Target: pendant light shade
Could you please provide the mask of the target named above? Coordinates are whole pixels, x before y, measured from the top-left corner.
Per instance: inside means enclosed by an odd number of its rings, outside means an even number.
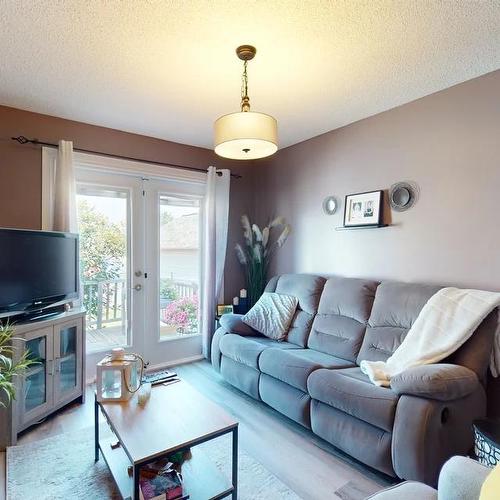
[[[241,101],[241,111],[225,115],[217,119],[214,124],[214,150],[217,155],[227,158],[241,160],[250,160],[267,157],[275,153],[278,148],[277,122],[275,118],[267,114],[250,111],[250,101],[248,95],[248,87],[247,64],[256,54],[256,49],[249,45],[243,45],[236,49],[237,56],[244,61],[242,80]]]
[[[269,156],[275,153],[278,149],[277,130],[277,123],[276,119],[269,115],[262,113],[247,111],[249,112],[238,112],[222,116],[214,123],[215,148],[215,152],[220,156],[227,158],[243,160],[249,160],[261,158]]]

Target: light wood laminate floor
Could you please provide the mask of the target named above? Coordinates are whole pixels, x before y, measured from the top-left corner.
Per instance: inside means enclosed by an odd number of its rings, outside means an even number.
[[[240,445],[267,469],[275,475],[301,498],[322,500],[330,498],[354,499],[363,498],[362,492],[369,493],[379,490],[389,484],[389,478],[378,474],[344,455],[324,441],[267,406],[250,398],[227,383],[214,371],[208,362],[202,361],[177,367],[178,374],[197,389],[222,407],[240,422]],[[31,442],[66,432],[76,431],[93,425],[93,396],[94,386],[88,386],[87,391],[87,399],[84,405],[72,405],[62,410],[42,423],[26,431],[19,439],[19,444]]]

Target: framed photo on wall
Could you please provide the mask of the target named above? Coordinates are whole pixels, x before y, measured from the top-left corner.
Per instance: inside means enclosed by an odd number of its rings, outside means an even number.
[[[378,226],[382,224],[382,216],[383,190],[346,195],[344,211],[344,227]]]

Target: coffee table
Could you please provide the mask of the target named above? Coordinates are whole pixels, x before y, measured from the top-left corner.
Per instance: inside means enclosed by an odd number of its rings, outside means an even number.
[[[191,449],[192,458],[183,462],[182,469],[184,494],[188,494],[190,500],[220,499],[230,496],[237,499],[238,452],[238,423],[214,403],[206,398],[184,381],[165,386],[159,385],[152,388],[151,397],[144,407],[138,406],[137,395],[127,402],[98,402],[95,398],[95,461],[99,461],[100,450],[113,476],[123,499],[139,500],[139,476],[141,467],[177,452]],[[230,433],[232,434],[232,475],[231,482],[224,477],[206,454],[195,446]],[[100,440],[99,433],[99,410],[104,415],[114,434],[110,439]]]

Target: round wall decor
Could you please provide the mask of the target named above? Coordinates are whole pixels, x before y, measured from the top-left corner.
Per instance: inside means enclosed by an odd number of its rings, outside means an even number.
[[[323,206],[323,210],[326,215],[333,215],[336,211],[338,207],[338,203],[336,198],[333,196],[327,196],[323,201],[322,208]]]
[[[419,193],[419,187],[415,182],[409,181],[402,181],[404,182],[399,182],[392,185],[389,191],[389,202],[392,209],[399,212],[402,212],[407,210],[414,206],[418,199]]]

